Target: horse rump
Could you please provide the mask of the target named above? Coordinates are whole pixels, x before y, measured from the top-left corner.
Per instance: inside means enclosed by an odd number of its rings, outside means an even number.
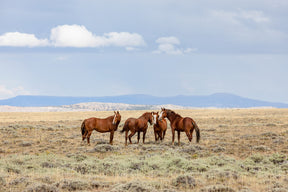
[[[128,123],[130,122],[126,121],[124,125],[122,130],[119,132],[122,133],[125,131],[128,131],[129,130]]]

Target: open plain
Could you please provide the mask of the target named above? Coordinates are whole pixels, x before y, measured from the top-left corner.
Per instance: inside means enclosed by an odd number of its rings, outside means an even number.
[[[194,131],[192,143],[189,143],[185,134],[181,133],[181,143],[178,147],[177,136],[173,147],[171,143],[171,132],[169,121],[167,132],[163,142],[155,142],[153,129],[150,124],[146,136],[146,143],[142,145],[142,133],[139,145],[136,144],[137,134],[132,138],[133,144],[124,147],[124,135],[120,131],[126,119],[130,117],[138,117],[147,111],[121,111],[122,120],[114,137],[114,145],[109,145],[109,133],[102,134],[94,131],[91,137],[91,146],[81,143],[81,136],[80,127],[83,120],[90,117],[104,118],[113,115],[113,111],[95,112],[0,112],[0,191],[52,191],[182,191],[219,191],[223,192],[238,191],[246,192],[255,191],[288,191],[288,109],[209,109],[175,110],[182,116],[192,117],[197,123],[201,132],[200,144],[196,144]]]

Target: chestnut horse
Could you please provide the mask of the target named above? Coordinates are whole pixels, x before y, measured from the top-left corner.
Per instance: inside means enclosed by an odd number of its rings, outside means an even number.
[[[180,145],[180,132],[185,132],[190,142],[192,141],[192,135],[194,128],[196,132],[196,142],[198,143],[200,139],[200,131],[196,123],[192,118],[188,117],[181,117],[180,115],[169,109],[161,108],[161,111],[159,116],[159,120],[164,119],[166,116],[170,122],[171,126],[172,134],[172,145],[174,145],[175,131],[179,132],[178,133],[178,145]]]
[[[154,127],[153,125],[154,129],[155,141],[158,141],[159,137],[161,141],[164,139],[166,133],[167,127],[167,123],[165,119],[159,120],[159,113],[152,112],[153,121]]]
[[[116,113],[114,110],[114,115],[108,117],[104,119],[97,118],[91,117],[93,118],[86,119],[84,120],[81,126],[82,137],[82,141],[84,141],[86,137],[88,145],[90,145],[90,137],[92,133],[93,130],[95,130],[102,133],[109,132],[110,132],[110,142],[111,146],[113,144],[113,140],[114,132],[116,131],[121,120],[121,116],[118,110]]]
[[[123,129],[121,132],[122,134],[125,130],[125,146],[127,146],[127,142],[128,134],[129,130],[131,132],[129,136],[130,145],[131,144],[132,144],[131,138],[137,131],[138,135],[137,140],[137,145],[139,142],[140,136],[140,132],[143,132],[143,145],[145,142],[145,137],[148,126],[147,122],[149,122],[151,126],[152,122],[152,113],[147,112],[145,113],[137,119],[135,118],[128,118],[125,122]]]

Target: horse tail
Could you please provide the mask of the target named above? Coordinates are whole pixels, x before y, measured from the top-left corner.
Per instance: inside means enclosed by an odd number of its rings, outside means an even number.
[[[196,142],[199,143],[200,139],[200,131],[198,126],[194,120],[193,123],[193,124],[195,128],[196,134]]]
[[[129,130],[128,126],[128,122],[126,121],[124,125],[122,130],[119,132],[123,133],[125,131]]]
[[[84,134],[86,129],[85,124],[85,120],[84,120],[81,126],[81,131],[83,136]]]

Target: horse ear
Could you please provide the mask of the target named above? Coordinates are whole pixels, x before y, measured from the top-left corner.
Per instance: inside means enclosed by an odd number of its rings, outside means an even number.
[[[118,114],[120,114],[118,110],[117,113]]]
[[[115,110],[114,113],[115,114],[116,114]]]

